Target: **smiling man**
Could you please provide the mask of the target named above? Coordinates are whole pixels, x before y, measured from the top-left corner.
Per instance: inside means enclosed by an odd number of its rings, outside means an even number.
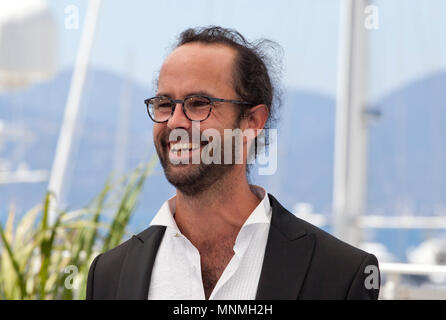
[[[115,248],[96,257],[90,268],[87,287],[87,299],[377,299],[379,291],[379,275],[378,262],[374,256],[351,246],[293,215],[262,187],[248,184],[247,164],[251,154],[259,151],[259,134],[271,124],[277,107],[274,98],[276,93],[261,47],[272,43],[264,41],[253,45],[236,31],[217,27],[187,29],[180,36],[178,44],[164,62],[160,71],[156,96],[145,100],[149,116],[154,122],[154,143],[167,179],[176,189],[176,195],[165,202],[147,229]],[[203,161],[206,156],[214,157],[219,152],[227,161]],[[241,149],[234,145],[234,131],[241,133]],[[194,131],[200,137],[194,140]]]

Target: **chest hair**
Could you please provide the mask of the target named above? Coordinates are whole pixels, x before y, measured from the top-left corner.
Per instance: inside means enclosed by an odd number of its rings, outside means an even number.
[[[206,242],[201,245],[199,249],[201,261],[201,268],[202,278],[205,294],[206,299],[209,298],[218,280],[234,254],[233,248],[234,242],[232,241],[221,241],[217,243]]]

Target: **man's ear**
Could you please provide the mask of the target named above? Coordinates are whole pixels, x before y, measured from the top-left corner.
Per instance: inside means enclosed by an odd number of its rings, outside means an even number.
[[[256,148],[253,149],[253,144],[257,144],[257,137],[263,130],[268,119],[269,114],[269,110],[265,104],[259,104],[247,110],[244,115],[240,124],[240,128],[243,132],[243,140],[247,148],[244,152],[245,152],[246,159],[252,159],[252,152],[254,152],[254,157],[255,159]]]
[[[269,112],[267,106],[264,104],[259,104],[247,110],[243,120],[244,120],[244,128],[242,129],[253,129],[257,136],[257,130],[255,129],[259,129],[259,130],[263,129],[265,125],[268,118]]]

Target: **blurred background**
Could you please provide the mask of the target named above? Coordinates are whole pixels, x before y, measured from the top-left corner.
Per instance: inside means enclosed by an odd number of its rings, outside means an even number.
[[[152,140],[152,121],[148,118],[143,100],[154,95],[154,80],[161,65],[179,34],[188,27],[215,25],[237,29],[249,40],[268,38],[283,46],[282,76],[283,104],[277,128],[278,163],[275,175],[259,176],[254,169],[251,182],[262,185],[296,215],[377,256],[382,269],[381,299],[446,298],[446,44],[444,37],[446,30],[446,2],[441,0],[347,1],[320,0],[193,1],[88,1],[0,0],[0,222],[4,223],[12,205],[18,218],[42,200],[50,184],[57,190],[57,207],[74,209],[83,207],[99,193],[110,175],[118,179],[156,154]],[[136,233],[146,228],[164,201],[176,192],[165,180],[161,167],[159,163],[147,179],[129,224],[129,229]]]

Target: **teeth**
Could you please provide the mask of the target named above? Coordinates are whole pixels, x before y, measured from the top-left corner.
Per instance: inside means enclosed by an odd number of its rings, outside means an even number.
[[[200,144],[190,143],[173,143],[175,144],[171,144],[171,150],[174,151],[183,151],[194,150],[200,147]]]

